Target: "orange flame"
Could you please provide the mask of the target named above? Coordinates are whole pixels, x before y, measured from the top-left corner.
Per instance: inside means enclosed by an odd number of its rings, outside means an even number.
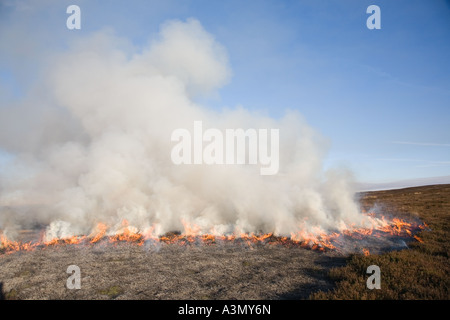
[[[76,236],[60,239],[55,238],[48,241],[30,242],[24,243],[8,240],[5,235],[0,233],[0,253],[11,253],[17,251],[29,251],[42,246],[95,244],[104,239],[109,243],[114,244],[121,242],[128,242],[142,246],[148,239],[168,244],[178,244],[182,245],[196,243],[201,243],[207,245],[214,245],[217,241],[226,242],[240,241],[251,248],[258,243],[278,244],[290,246],[294,245],[319,251],[337,250],[337,242],[342,237],[347,237],[358,240],[371,236],[380,237],[387,235],[411,237],[420,242],[424,241],[412,233],[419,229],[422,230],[426,228],[427,224],[416,224],[397,218],[388,220],[383,217],[377,219],[373,213],[365,213],[371,224],[365,228],[351,226],[343,228],[341,232],[328,233],[319,228],[313,228],[308,232],[302,227],[297,233],[291,233],[290,237],[278,236],[273,233],[259,234],[249,233],[239,233],[223,235],[218,235],[214,228],[211,233],[202,233],[200,227],[182,220],[184,230],[182,234],[171,233],[161,236],[154,236],[155,224],[143,232],[129,225],[128,220],[123,220],[121,224],[122,228],[114,232],[104,223],[98,223],[93,233],[88,236]],[[362,252],[366,255],[370,254],[369,249],[363,247]]]
[[[96,229],[96,233],[90,242],[91,243],[95,243],[97,242],[104,237],[105,233],[106,235],[107,228],[106,224],[100,223],[98,223]]]

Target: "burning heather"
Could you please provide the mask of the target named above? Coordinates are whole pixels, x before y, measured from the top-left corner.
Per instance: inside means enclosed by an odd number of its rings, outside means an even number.
[[[219,235],[211,233],[203,234],[198,226],[185,223],[184,233],[172,232],[159,236],[154,234],[154,227],[141,231],[134,227],[130,226],[125,219],[122,223],[122,228],[114,232],[103,223],[99,223],[93,233],[87,236],[74,236],[58,238],[49,238],[49,229],[40,241],[20,242],[8,240],[4,235],[0,235],[0,253],[7,254],[17,251],[27,251],[44,248],[49,246],[72,245],[80,245],[84,246],[105,244],[116,245],[123,243],[127,243],[148,248],[158,249],[160,245],[177,245],[181,246],[198,245],[242,245],[252,248],[259,245],[272,245],[297,246],[319,251],[335,250],[341,252],[359,252],[369,256],[371,248],[361,246],[365,245],[370,246],[378,252],[383,249],[380,244],[388,245],[387,250],[391,249],[395,243],[402,243],[406,247],[405,241],[413,239],[422,242],[420,238],[414,234],[426,228],[426,224],[409,222],[396,218],[387,221],[384,217],[377,218],[372,214],[367,214],[368,219],[374,224],[369,228],[358,228],[351,226],[341,232],[336,232],[328,234],[318,230],[312,235],[304,232],[292,233],[289,237],[276,235],[272,233],[262,234],[239,234]]]

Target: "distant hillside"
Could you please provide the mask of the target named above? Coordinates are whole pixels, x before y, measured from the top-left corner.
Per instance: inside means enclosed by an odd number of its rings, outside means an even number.
[[[404,188],[408,187],[421,186],[441,184],[450,184],[450,176],[443,176],[441,177],[434,177],[413,179],[381,183],[360,183],[356,186],[358,191],[365,191],[386,190]]]

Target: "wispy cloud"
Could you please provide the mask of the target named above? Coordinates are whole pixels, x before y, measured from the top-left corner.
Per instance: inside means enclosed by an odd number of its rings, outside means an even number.
[[[388,161],[405,162],[424,162],[428,160],[425,160],[419,159],[401,158],[379,158],[375,160],[384,161]]]
[[[417,168],[422,167],[435,167],[446,166],[450,166],[450,161],[446,161],[428,160],[419,159],[401,158],[379,158],[375,160],[383,161],[402,162],[411,162],[420,163],[422,164],[415,165],[413,166]]]
[[[450,144],[439,143],[427,142],[416,142],[398,141],[393,141],[390,143],[397,144],[415,145],[422,146],[431,146],[446,147],[450,147]]]
[[[418,165],[414,167],[435,167],[446,166],[450,166],[450,161],[428,161],[428,163],[423,165]]]

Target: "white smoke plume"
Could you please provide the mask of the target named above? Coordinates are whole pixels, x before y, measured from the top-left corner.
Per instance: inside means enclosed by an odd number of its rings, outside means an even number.
[[[109,30],[102,30],[73,42],[66,50],[51,55],[51,63],[42,69],[27,97],[0,109],[0,147],[17,155],[0,175],[0,229],[9,230],[37,225],[50,226],[46,231],[49,238],[91,233],[99,222],[105,223],[113,230],[118,230],[124,218],[141,232],[153,226],[157,234],[175,230],[184,231],[183,223],[195,224],[204,232],[224,233],[235,232],[273,232],[281,236],[301,230],[335,230],[351,223],[360,223],[363,219],[355,202],[350,173],[340,170],[324,172],[322,162],[328,143],[306,123],[298,112],[287,111],[284,117],[276,119],[241,107],[219,111],[194,103],[195,98],[213,93],[232,79],[226,51],[194,18],[186,21],[170,21],[163,24],[157,37],[144,49],[138,49]],[[172,146],[171,133],[178,128],[191,129],[195,120],[202,120],[204,127],[224,129],[251,128],[280,129],[280,169],[277,175],[261,176],[257,165],[174,165],[170,158]]]

